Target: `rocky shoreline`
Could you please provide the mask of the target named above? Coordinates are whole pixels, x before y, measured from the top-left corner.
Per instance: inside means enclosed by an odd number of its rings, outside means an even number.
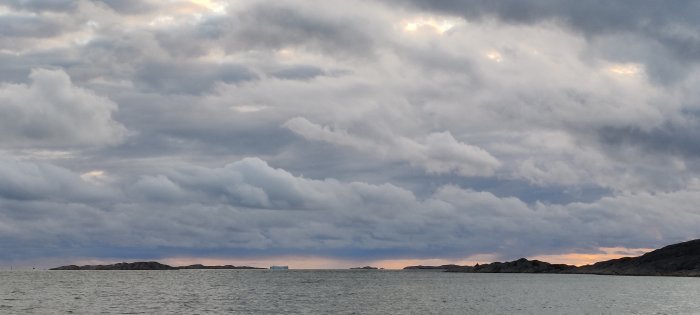
[[[537,260],[530,260],[523,258],[508,262],[495,262],[487,264],[479,264],[472,266],[444,265],[440,266],[408,266],[403,269],[410,270],[422,270],[431,269],[442,270],[446,272],[479,273],[538,273],[561,274],[586,274],[609,275],[650,276],[673,276],[700,277],[700,239],[697,239],[664,247],[650,252],[638,257],[627,257],[599,262],[590,265],[578,266],[559,264],[553,264]]]

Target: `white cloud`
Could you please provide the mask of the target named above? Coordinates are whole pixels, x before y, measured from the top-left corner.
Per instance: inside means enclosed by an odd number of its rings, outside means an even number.
[[[5,84],[0,87],[0,140],[5,147],[52,147],[109,145],[121,142],[127,132],[124,126],[113,120],[112,115],[117,109],[117,105],[107,98],[99,96],[86,89],[73,85],[67,74],[61,70],[33,69],[30,76],[31,81],[30,85],[18,84]]]
[[[484,149],[458,141],[452,135],[449,131],[430,133],[422,139],[417,140],[406,137],[396,136],[385,141],[361,137],[349,134],[346,130],[332,128],[315,124],[302,117],[296,117],[287,121],[283,126],[309,140],[326,142],[338,145],[351,147],[366,154],[377,155],[385,159],[407,161],[411,164],[421,167],[427,172],[433,174],[448,174],[453,173],[465,176],[485,176],[492,175],[501,164],[497,159]]]

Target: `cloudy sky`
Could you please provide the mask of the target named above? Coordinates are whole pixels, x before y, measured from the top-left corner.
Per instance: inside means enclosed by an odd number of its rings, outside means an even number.
[[[0,266],[51,266],[60,263],[154,259],[168,262],[267,263],[287,262],[294,267],[340,267],[367,264],[398,268],[405,263],[469,262],[544,257],[551,261],[575,263],[623,255],[699,237],[700,207],[700,4],[695,1],[540,1],[412,0],[268,1],[8,0],[0,8]]]

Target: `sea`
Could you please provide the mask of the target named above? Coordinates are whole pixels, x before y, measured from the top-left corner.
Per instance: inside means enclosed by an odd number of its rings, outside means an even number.
[[[0,314],[700,314],[700,278],[535,274],[475,274],[412,270],[223,270],[130,271],[0,271]]]

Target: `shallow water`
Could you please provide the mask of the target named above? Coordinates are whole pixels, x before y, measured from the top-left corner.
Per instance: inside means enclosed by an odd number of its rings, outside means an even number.
[[[174,314],[218,314],[222,313],[257,314],[700,314],[700,278],[644,277],[628,277],[581,275],[494,274],[460,274],[431,271],[347,270],[298,270],[280,271],[258,270],[180,270],[176,271],[12,271],[0,272],[0,314]]]

